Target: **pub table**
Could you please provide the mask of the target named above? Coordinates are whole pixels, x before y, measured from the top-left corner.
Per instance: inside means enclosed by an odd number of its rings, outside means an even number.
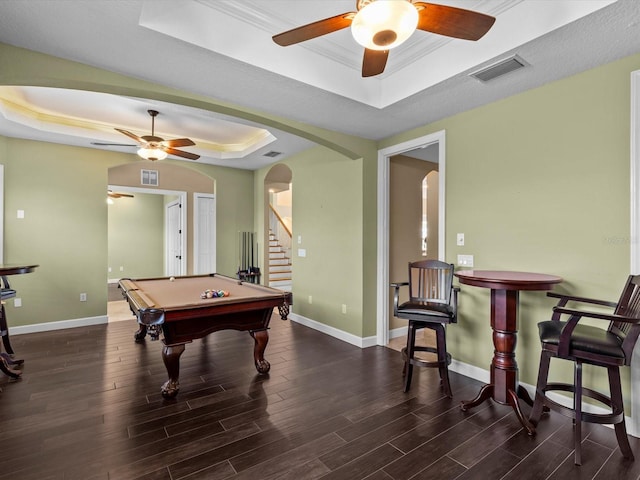
[[[520,407],[519,398],[530,405],[534,404],[526,389],[518,384],[518,369],[515,354],[517,338],[517,330],[519,291],[540,291],[551,290],[555,284],[562,282],[562,278],[557,276],[537,273],[487,270],[456,271],[455,275],[461,284],[491,289],[491,325],[493,332],[494,354],[490,369],[490,383],[483,386],[477,396],[472,400],[462,402],[460,408],[465,411],[478,405],[491,398],[499,404],[511,406],[529,435],[535,435],[535,428],[524,415]]]
[[[22,365],[24,360],[15,358],[13,349],[11,345],[5,307],[4,300],[10,298],[15,297],[16,293],[10,286],[6,277],[13,275],[31,273],[40,265],[28,264],[0,264],[0,276],[2,279],[2,287],[0,291],[2,301],[0,304],[0,333],[5,352],[0,351],[0,370],[7,375],[13,378],[20,378],[21,372],[12,368],[15,365]]]

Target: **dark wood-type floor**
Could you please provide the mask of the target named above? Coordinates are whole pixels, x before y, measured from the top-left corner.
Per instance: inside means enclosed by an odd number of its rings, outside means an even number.
[[[631,438],[638,462],[623,461],[612,430],[599,426],[589,429],[583,448],[584,466],[573,466],[571,421],[554,413],[541,421],[536,438],[527,437],[511,408],[487,402],[467,413],[459,411],[459,401],[475,396],[481,383],[453,373],[454,400],[441,396],[436,370],[417,369],[411,393],[403,394],[400,353],[383,347],[360,349],[307,328],[274,316],[266,357],[272,364],[270,376],[257,376],[252,363],[252,340],[246,332],[222,331],[187,346],[182,359],[180,395],[174,400],[163,400],[159,390],[167,375],[160,356],[161,342],[133,343],[134,321],[13,337],[13,346],[26,360],[22,380],[0,379],[0,479],[24,480],[167,479],[342,479],[346,480],[465,479],[638,479],[640,475],[640,440]]]

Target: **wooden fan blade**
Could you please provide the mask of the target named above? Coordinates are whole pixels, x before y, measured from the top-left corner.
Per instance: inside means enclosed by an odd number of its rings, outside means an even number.
[[[134,195],[130,194],[123,193],[117,192],[112,192],[110,189],[108,192],[108,196],[112,198],[116,198],[127,197],[134,198]]]
[[[384,71],[388,57],[389,51],[387,50],[381,51],[377,50],[365,49],[362,67],[362,77],[371,77],[380,74]]]
[[[308,40],[349,27],[355,14],[354,12],[348,12],[339,15],[311,23],[273,36],[274,42],[281,46],[286,46],[302,42]]]
[[[111,143],[95,142],[91,142],[92,145],[101,146],[112,146],[131,147],[135,147],[138,145],[134,144],[127,144]]]
[[[128,131],[122,129],[116,128],[115,129],[115,130],[131,138],[137,142],[140,143],[144,143],[144,141],[138,136]]]
[[[434,4],[423,2],[417,2],[413,4],[419,11],[419,20],[417,28],[429,32],[451,37],[468,40],[477,40],[486,34],[495,22],[495,18],[491,16],[469,10],[448,6]]]
[[[168,147],[163,147],[162,149],[169,154],[185,158],[192,160],[196,160],[200,158],[200,156],[199,155],[188,152],[183,151]]]
[[[178,138],[180,139],[166,140],[165,140],[161,143],[169,148],[176,147],[194,146],[195,144],[193,141],[187,138]]]

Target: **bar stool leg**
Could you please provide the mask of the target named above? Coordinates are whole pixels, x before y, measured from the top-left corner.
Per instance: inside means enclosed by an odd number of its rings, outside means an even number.
[[[577,359],[575,363],[574,394],[574,415],[575,413],[574,428],[575,464],[577,465],[581,465],[581,449],[582,435],[581,431],[582,421],[582,362]]]
[[[633,461],[634,457],[628,438],[625,424],[623,402],[621,387],[620,374],[618,367],[608,367],[609,381],[611,397],[611,406],[613,414],[622,413],[622,418],[621,422],[615,423],[614,427],[618,444],[622,454],[624,457]]]

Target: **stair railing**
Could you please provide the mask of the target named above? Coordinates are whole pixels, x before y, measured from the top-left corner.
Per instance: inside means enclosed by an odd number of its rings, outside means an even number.
[[[274,207],[270,203],[269,228],[274,235],[288,258],[291,258],[291,243],[292,233]]]

